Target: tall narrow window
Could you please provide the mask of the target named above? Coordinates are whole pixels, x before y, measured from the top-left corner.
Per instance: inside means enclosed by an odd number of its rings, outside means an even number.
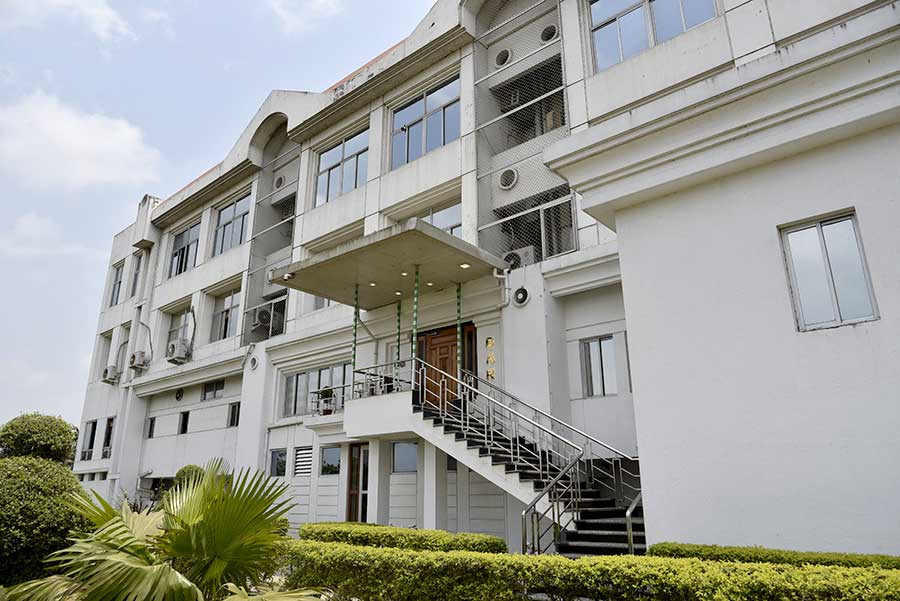
[[[189,326],[191,318],[190,309],[187,309],[181,312],[171,314],[170,319],[170,325],[167,338],[167,346],[172,343],[180,339],[188,339],[188,334]]]
[[[616,359],[614,347],[614,340],[613,336],[609,336],[585,341],[582,344],[584,383],[586,397],[615,395],[618,391],[616,372]]]
[[[854,213],[784,229],[782,235],[792,289],[798,327],[802,331],[834,326],[874,319],[877,315],[873,289],[864,256],[858,230],[858,226]]]
[[[199,241],[200,224],[198,223],[175,235],[173,239],[172,253],[170,262],[169,277],[173,277],[191,269],[196,265],[197,253]]]
[[[211,340],[216,341],[232,337],[237,334],[237,324],[239,312],[241,292],[237,289],[215,299],[215,304]]]
[[[391,167],[395,169],[419,158],[424,154],[451,142],[460,137],[460,82],[458,77],[422,95],[394,112],[393,122]]]
[[[178,432],[179,435],[187,434],[189,429],[190,412],[186,411],[179,414]]]
[[[270,451],[270,460],[269,475],[272,477],[284,477],[286,474],[286,469],[287,449],[275,449]]]
[[[245,241],[248,225],[248,218],[250,206],[250,195],[222,207],[219,211],[213,250],[213,255],[217,255],[241,244]]]
[[[112,267],[112,281],[109,306],[113,306],[119,303],[121,289],[122,285],[124,266],[124,261]]]
[[[240,420],[240,415],[241,403],[231,403],[228,408],[228,414],[227,427],[230,428],[238,427]]]
[[[142,253],[138,253],[133,256],[132,278],[130,296],[133,297],[138,294],[141,278],[143,254]]]
[[[93,449],[95,444],[97,424],[97,420],[86,422],[84,436],[82,442],[82,446],[81,461],[88,461],[92,459],[93,455]]]
[[[154,439],[155,433],[156,417],[150,417],[147,422],[147,439]]]
[[[319,166],[317,180],[315,206],[320,206],[333,199],[365,184],[367,179],[369,133],[368,129],[345,140],[319,154]]]
[[[103,459],[108,459],[111,455],[111,446],[115,421],[115,417],[109,417],[106,421],[106,426],[104,434],[102,456]]]

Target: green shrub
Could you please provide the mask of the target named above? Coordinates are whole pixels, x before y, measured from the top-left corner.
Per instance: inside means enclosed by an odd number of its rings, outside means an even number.
[[[74,459],[75,448],[77,440],[77,429],[61,418],[33,413],[20,415],[0,427],[0,457],[34,456],[57,462],[70,464]]]
[[[370,524],[352,523],[311,523],[302,525],[299,529],[299,535],[301,539],[313,540],[323,542],[340,542],[358,546],[383,547],[416,550],[449,551],[455,550],[464,551],[474,551],[486,553],[507,553],[507,543],[501,538],[482,534],[464,533],[455,534],[440,530],[419,530]]]
[[[198,465],[188,464],[179,469],[176,473],[174,480],[175,485],[185,484],[191,481],[201,478],[205,472],[204,468]]]
[[[527,595],[543,594],[551,599],[565,601],[587,599],[602,601],[900,601],[900,572],[894,570],[717,562],[655,557],[614,556],[571,560],[558,556],[532,556],[455,551],[440,552],[352,546],[347,544],[297,540],[285,544],[285,588],[328,587],[341,599],[408,601],[519,601]]]
[[[67,538],[71,530],[85,529],[89,526],[68,503],[68,496],[73,492],[82,490],[73,474],[65,467],[49,460],[31,457],[0,458],[0,585],[8,585],[45,576],[43,561],[48,554],[68,546]]]
[[[648,551],[649,555],[663,557],[694,558],[709,560],[739,562],[759,562],[796,565],[822,565],[852,567],[878,567],[890,569],[900,569],[900,557],[895,556],[840,553],[806,552],[769,549],[761,547],[737,547],[673,543],[668,542],[652,545]]]

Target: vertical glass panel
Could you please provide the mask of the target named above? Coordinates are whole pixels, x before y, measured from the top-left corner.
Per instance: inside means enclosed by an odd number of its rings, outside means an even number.
[[[364,186],[367,182],[368,155],[368,151],[360,153],[357,157],[357,166],[356,183],[357,187]]]
[[[319,371],[319,388],[323,389],[331,387],[331,368],[324,368]]]
[[[232,237],[233,223],[227,223],[222,229],[222,238],[221,251],[227,250],[231,247]]]
[[[341,172],[340,165],[332,168],[329,172],[329,181],[328,200],[330,201],[341,194],[341,180],[340,182]]]
[[[235,214],[238,215],[249,212],[250,200],[250,196],[246,196],[237,202],[235,208]]]
[[[802,312],[802,320],[805,325],[812,325],[830,322],[835,319],[824,259],[822,255],[817,227],[811,227],[788,234],[788,242],[797,290],[795,292],[799,299]]]
[[[326,203],[327,200],[328,176],[327,172],[321,174],[318,176],[316,193],[315,206],[318,207]]]
[[[319,170],[322,171],[337,164],[342,159],[342,145],[338,143],[338,145],[324,152],[320,156],[320,163]]]
[[[443,146],[443,112],[439,111],[432,114],[427,118],[426,127],[426,153]]]
[[[408,128],[408,162],[412,162],[422,156],[423,152],[422,143],[423,145],[423,122],[419,121]]]
[[[247,216],[239,216],[235,221],[233,225],[232,237],[231,242],[231,247],[240,246],[243,242],[244,222]]]
[[[636,4],[635,0],[597,0],[591,4],[591,8],[592,24],[595,26],[601,24],[605,21],[621,13],[631,6]]]
[[[460,103],[457,102],[444,108],[444,143],[447,144],[459,138],[460,136]]]
[[[395,169],[407,163],[406,156],[406,147],[407,131],[401,131],[394,134],[392,138],[392,169]]]
[[[435,226],[442,229],[447,229],[460,223],[461,223],[461,204],[456,204],[434,213],[431,222]]]
[[[356,157],[352,157],[343,163],[343,190],[346,192],[353,191],[356,187]]]
[[[682,0],[684,9],[684,17],[687,28],[690,28],[713,18],[716,16],[715,0]]]
[[[347,140],[344,147],[344,156],[346,157],[357,153],[362,150],[367,148],[369,144],[369,131],[367,130]]]
[[[589,378],[587,396],[598,396],[603,394],[603,378],[600,346],[599,341],[595,340],[588,343],[586,347],[588,356],[587,361],[589,372]]]
[[[600,340],[600,349],[602,357],[603,385],[604,383],[603,395],[612,395],[617,393],[616,365],[614,345],[614,339],[610,337]]]
[[[649,44],[646,24],[644,6],[641,7],[625,15],[619,19],[619,23],[622,42],[622,58],[624,60],[648,48]]]
[[[295,406],[296,392],[297,376],[289,376],[286,380],[284,399],[283,414],[284,417],[295,415]]]
[[[440,88],[428,94],[426,104],[426,112],[430,112],[449,103],[460,97],[460,82],[458,77],[452,81],[446,84]]]
[[[870,293],[853,221],[849,218],[838,222],[823,225],[822,228],[839,308],[841,320],[851,320],[871,317],[874,313]]]
[[[219,214],[219,224],[225,223],[229,221],[234,218],[235,212],[235,205],[231,204],[221,210]]]
[[[600,28],[594,32],[594,41],[597,67],[597,71],[606,69],[620,62],[621,58],[618,36],[618,27],[616,22],[612,22]]]
[[[296,409],[297,413],[306,412],[307,410],[307,403],[309,391],[308,384],[308,377],[306,373],[302,373],[297,376],[296,393]]]
[[[652,0],[651,5],[651,10],[656,38],[656,43],[661,43],[673,38],[682,33],[684,31],[681,12],[680,0]]]
[[[394,131],[417,120],[424,115],[424,99],[420,99],[394,112]]]

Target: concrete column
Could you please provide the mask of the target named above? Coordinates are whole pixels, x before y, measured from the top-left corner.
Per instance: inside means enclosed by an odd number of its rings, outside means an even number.
[[[470,470],[464,465],[458,462],[457,469],[457,532],[470,532]]]
[[[422,502],[423,514],[423,529],[446,529],[447,525],[447,466],[446,455],[438,448],[423,440],[419,444],[424,446],[423,468],[422,472],[423,488],[423,498]]]
[[[389,525],[390,486],[391,464],[391,442],[379,439],[369,439],[369,480],[367,522],[385,525]]]

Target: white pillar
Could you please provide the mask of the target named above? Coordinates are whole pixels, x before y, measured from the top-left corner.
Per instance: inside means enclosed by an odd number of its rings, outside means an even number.
[[[379,439],[369,439],[369,466],[367,523],[389,525],[390,486],[391,464],[391,442]]]
[[[447,468],[446,455],[438,448],[423,440],[419,443],[424,445],[424,456],[422,477],[423,481],[423,528],[428,529],[446,529],[447,525]]]

